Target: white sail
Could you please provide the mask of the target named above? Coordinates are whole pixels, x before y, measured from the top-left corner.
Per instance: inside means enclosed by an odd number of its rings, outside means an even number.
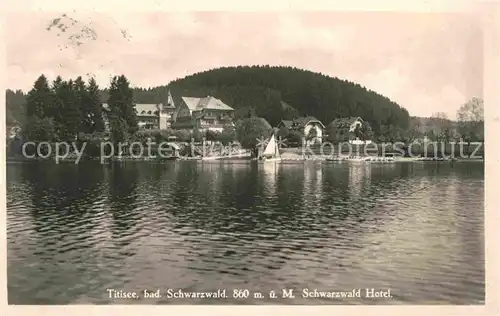
[[[277,143],[276,143],[274,135],[273,134],[267,145],[263,153],[261,154],[264,156],[271,156],[269,155],[275,156],[277,151]]]

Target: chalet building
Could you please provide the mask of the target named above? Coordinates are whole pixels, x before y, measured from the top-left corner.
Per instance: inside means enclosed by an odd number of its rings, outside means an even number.
[[[173,116],[175,111],[175,107],[168,105],[164,105],[162,103],[158,104],[136,104],[135,107],[138,124],[139,129],[165,129],[170,127]],[[109,109],[109,105],[104,102],[103,107],[105,110]],[[106,126],[108,126],[107,120],[105,119]]]
[[[135,106],[138,125],[139,129],[159,129],[159,105],[155,104],[136,104]]]
[[[283,120],[278,124],[278,128],[286,127],[290,131],[296,131],[301,132],[310,144],[321,144],[323,137],[325,127],[322,122],[314,117],[310,116],[300,117],[293,120]]]
[[[201,98],[189,97],[181,97],[173,98],[169,90],[166,104],[161,103],[157,104],[136,104],[135,106],[139,129],[166,129],[170,128],[179,129],[197,129],[201,131],[211,130],[221,132],[227,124],[234,126],[233,122],[234,116],[234,109],[215,97],[209,96]],[[106,103],[102,105],[105,110],[110,109]],[[105,117],[106,128],[108,123]]]
[[[365,121],[360,117],[346,117],[342,118],[338,118],[332,121],[331,125],[335,127],[336,134],[334,138],[340,141],[348,141],[352,144],[362,144],[371,143],[371,140],[361,140],[360,137],[362,133],[363,129],[366,125]]]
[[[172,128],[177,129],[197,129],[201,131],[205,131],[209,130],[219,132],[223,130],[225,126],[230,125],[234,126],[233,120],[234,118],[234,109],[215,97],[209,96],[201,98],[191,97],[180,97],[175,101],[169,91],[169,97],[168,99],[176,109],[173,119]]]
[[[138,121],[138,125],[140,129],[166,129],[170,127],[172,122],[173,116],[175,112],[175,107],[169,104],[165,105],[161,103],[157,104],[136,104],[136,113]]]

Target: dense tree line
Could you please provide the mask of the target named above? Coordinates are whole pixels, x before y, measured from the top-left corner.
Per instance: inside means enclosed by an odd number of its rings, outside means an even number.
[[[79,77],[74,80],[64,80],[59,76],[50,84],[45,76],[41,75],[35,82],[33,88],[27,93],[25,103],[25,115],[21,120],[23,124],[22,136],[25,141],[62,141],[71,142],[77,139],[78,133],[91,133],[104,131],[104,123],[102,112],[101,103],[98,94],[98,87],[96,83],[92,78],[87,84]]]
[[[35,82],[32,89],[25,95],[20,91],[7,90],[7,127],[16,123],[22,124],[21,134],[17,136],[23,141],[42,142],[61,142],[74,143],[88,142],[96,144],[105,139],[105,120],[107,119],[110,125],[110,138],[116,142],[123,141],[137,131],[137,122],[133,97],[133,92],[128,81],[125,76],[116,76],[112,79],[108,94],[108,108],[103,108],[103,103],[100,96],[101,92],[96,82],[92,77],[87,83],[80,76],[75,79],[63,80],[59,75],[51,84],[45,76],[41,75]]]
[[[87,84],[81,77],[66,81],[59,77],[50,84],[42,74],[36,81],[32,90],[25,94],[21,91],[7,90],[6,118],[8,127],[17,122],[23,126],[23,137],[27,140],[49,140],[71,141],[75,139],[98,139],[104,128],[104,115],[108,118],[111,138],[117,142],[132,138],[145,138],[146,134],[163,140],[173,136],[183,140],[192,138],[222,141],[226,143],[237,138],[238,128],[226,128],[222,134],[167,130],[137,133],[138,129],[134,107],[135,103],[166,103],[169,90],[176,96],[204,97],[210,95],[220,99],[235,109],[236,120],[240,122],[256,121],[247,119],[261,117],[272,126],[276,126],[283,119],[290,120],[298,116],[312,115],[325,123],[328,140],[337,142],[346,137],[340,130],[346,127],[331,125],[335,118],[360,116],[368,124],[355,133],[362,139],[372,139],[377,142],[411,141],[425,136],[432,140],[448,141],[462,138],[467,141],[482,141],[484,137],[483,101],[475,98],[463,105],[457,114],[459,122],[453,122],[439,113],[428,119],[410,117],[406,110],[387,98],[352,82],[290,67],[253,66],[220,68],[195,74],[173,81],[168,85],[152,88],[132,88],[124,75],[112,78],[109,88],[100,89],[92,78]],[[294,143],[301,142],[299,133],[282,129],[278,135]],[[102,108],[102,102],[108,102],[108,108]]]

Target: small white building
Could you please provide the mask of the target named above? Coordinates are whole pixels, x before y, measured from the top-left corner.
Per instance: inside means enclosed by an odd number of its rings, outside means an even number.
[[[370,144],[373,142],[370,140],[361,140],[358,138],[357,138],[353,140],[349,140],[349,143],[355,145],[363,145]]]

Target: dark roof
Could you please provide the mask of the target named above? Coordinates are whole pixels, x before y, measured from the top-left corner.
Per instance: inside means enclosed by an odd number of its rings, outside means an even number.
[[[221,100],[211,96],[209,96],[204,98],[200,98],[197,106],[196,110],[208,109],[221,110],[226,110],[233,111],[234,109],[221,101]]]
[[[169,90],[170,95],[171,95],[174,102],[174,107],[178,108],[183,104],[187,106],[191,111],[199,111],[205,109],[209,109],[224,110],[233,111],[234,109],[220,100],[212,96],[203,96],[205,97],[191,96],[187,97],[186,95],[190,95],[189,91],[185,90],[181,91],[174,88]]]
[[[319,123],[320,123],[323,128],[325,128],[324,127],[323,123],[314,117],[312,116],[307,116],[305,117],[300,117],[296,118],[293,120],[282,120],[280,124],[283,124],[286,128],[291,129],[299,129],[303,128],[309,123],[312,121]]]
[[[332,123],[338,125],[345,125],[345,127],[350,127],[355,121],[359,119],[359,120],[363,121],[361,117],[344,117],[342,118],[338,118],[333,120]]]
[[[172,97],[174,104],[173,103],[174,108],[178,108],[183,104],[185,104],[187,106],[184,101],[182,97],[182,94],[177,91],[177,89],[171,88],[169,89],[169,93]]]
[[[279,123],[282,124],[288,129],[290,129],[292,127],[293,123],[293,121],[289,120],[283,120]]]

